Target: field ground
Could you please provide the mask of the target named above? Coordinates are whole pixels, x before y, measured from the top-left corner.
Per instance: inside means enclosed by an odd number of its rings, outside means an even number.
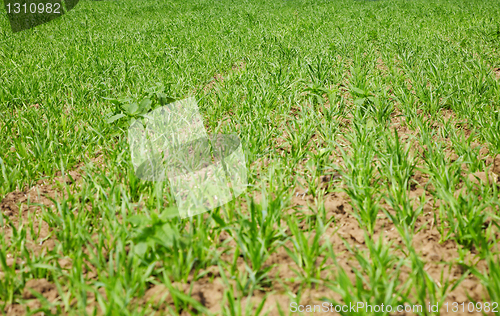
[[[263,1],[195,0],[176,1],[81,1],[75,9],[53,22],[13,35],[4,13],[0,20],[0,310],[7,315],[290,315],[297,305],[364,303],[374,305],[423,305],[422,313],[346,312],[342,315],[493,315],[500,310],[500,179],[500,0]],[[126,134],[128,116],[109,122],[126,102],[109,100],[125,96],[139,102],[149,95],[157,106],[165,96],[177,100],[195,96],[209,134],[238,133],[247,156],[250,187],[242,196],[210,212],[186,219],[168,215],[175,204],[167,184],[138,180],[131,163]],[[439,311],[428,311],[428,304],[441,306]]]

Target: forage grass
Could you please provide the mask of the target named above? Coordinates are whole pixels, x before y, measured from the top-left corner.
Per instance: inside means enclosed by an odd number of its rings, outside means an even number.
[[[320,283],[320,274],[325,268],[326,256],[322,260],[319,255],[324,251],[325,246],[321,244],[321,236],[323,235],[325,227],[320,219],[317,220],[314,229],[314,235],[310,229],[309,236],[299,229],[297,224],[296,219],[289,219],[288,223],[291,232],[294,237],[291,240],[293,245],[292,249],[284,246],[287,253],[299,269],[299,270],[291,269],[296,273],[300,280],[309,286]]]
[[[340,296],[336,304],[359,301],[389,304],[441,304],[465,280],[485,286],[482,300],[498,300],[498,257],[495,251],[500,220],[498,186],[469,179],[469,174],[492,171],[491,161],[500,153],[500,83],[495,69],[499,68],[499,1],[419,0],[364,1],[320,0],[213,2],[204,0],[82,1],[69,14],[36,28],[13,34],[3,13],[0,20],[0,314],[31,305],[30,313],[81,315],[186,315],[265,315],[271,305],[279,315],[290,315],[289,303],[303,304],[326,286]],[[128,125],[155,108],[191,96],[196,99],[208,134],[238,134],[246,156],[249,187],[241,196],[223,206],[188,219],[179,218],[170,184],[145,182],[138,177],[131,162],[126,132]],[[441,242],[456,250],[457,260],[443,257],[434,270],[415,242],[416,237],[432,248]],[[23,299],[31,284],[42,278],[55,286],[56,301],[35,292],[34,299]],[[164,284],[171,296],[163,306],[142,300],[149,289]],[[193,291],[208,282],[224,282],[223,296],[206,295],[201,303]],[[346,253],[342,245],[330,244],[346,228],[365,232],[364,239],[349,240]],[[402,242],[400,246],[372,236],[384,235],[382,224],[392,226]],[[52,182],[39,191],[36,204],[32,190],[38,181]],[[293,196],[302,184],[306,190],[303,201]],[[338,170],[342,174],[335,181],[321,182]],[[436,229],[441,236],[438,241],[425,237]],[[278,296],[288,301],[281,305],[271,301]],[[460,274],[455,281],[447,277],[453,270]],[[273,275],[275,267],[288,277]],[[71,180],[68,171],[80,173]]]
[[[345,190],[351,199],[354,208],[356,213],[355,214],[360,224],[367,227],[370,234],[374,232],[375,224],[379,210],[378,202],[381,198],[377,192],[379,192],[379,180],[376,174],[376,168],[373,162],[375,155],[375,151],[373,147],[374,130],[355,122],[353,126],[356,132],[350,140],[353,152],[349,154],[343,150],[343,158],[347,169],[342,176],[347,186]]]

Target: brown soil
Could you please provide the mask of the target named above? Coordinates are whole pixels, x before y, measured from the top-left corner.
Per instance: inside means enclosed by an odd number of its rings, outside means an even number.
[[[81,183],[83,162],[75,167],[75,170],[70,171],[63,177],[59,171],[58,176],[50,181],[46,180],[39,180],[36,185],[23,191],[18,190],[8,193],[0,202],[0,210],[4,218],[4,224],[9,221],[11,225],[0,226],[0,230],[5,237],[8,245],[12,230],[11,226],[18,227],[22,224],[27,225],[32,223],[36,232],[40,231],[37,241],[33,235],[28,237],[26,247],[38,254],[42,253],[44,249],[51,250],[55,247],[55,241],[53,237],[49,237],[50,231],[48,224],[44,221],[40,221],[42,207],[47,208],[51,208],[55,206],[52,200],[57,200],[65,196],[66,186],[73,192],[77,190]],[[101,163],[102,156],[90,159],[94,163]],[[11,254],[7,254],[8,259]]]
[[[426,186],[429,180],[429,176],[417,170],[413,176],[410,196],[416,206],[420,197],[424,196],[426,201],[423,207],[423,212],[417,221],[415,235],[411,243],[425,264],[425,271],[441,286],[441,282],[455,282],[463,276],[464,270],[458,263],[458,244],[451,239],[441,242],[442,235],[438,230],[440,223],[435,221],[434,216],[439,204]],[[334,218],[333,222],[328,226],[322,238],[330,240],[339,263],[353,284],[355,280],[354,268],[360,268],[349,248],[368,251],[365,241],[365,232],[353,215],[354,211],[348,195],[342,191],[341,175],[332,170],[330,174],[323,174],[319,179],[319,187],[324,190],[324,204],[327,219]],[[73,180],[66,176],[57,178],[51,183],[40,183],[28,190],[11,192],[0,202],[0,211],[16,226],[34,219],[38,219],[41,205],[52,208],[53,204],[49,198],[57,199],[64,195],[63,185],[68,185],[72,190],[76,190],[82,177],[80,167],[76,170],[69,172]],[[269,275],[275,276],[271,289],[274,292],[256,291],[251,299],[255,306],[268,294],[263,310],[270,312],[269,316],[279,315],[277,305],[285,312],[289,310],[291,299],[285,294],[287,288],[297,293],[300,287],[297,276],[293,270],[299,268],[281,246],[276,253],[271,254],[266,264],[273,267]],[[174,282],[172,285],[180,291],[189,295],[213,312],[220,311],[220,304],[223,300],[225,288],[218,267],[212,266],[203,278],[185,283]],[[446,302],[469,302],[468,296],[477,301],[486,301],[487,294],[477,278],[468,275],[457,287],[446,296]],[[141,305],[151,303],[156,315],[164,315],[167,311],[167,306],[173,306],[173,298],[164,284],[150,286],[142,298],[136,299],[136,303]],[[30,289],[39,293],[50,301],[57,299],[58,293],[54,284],[46,279],[36,279],[27,281],[22,297],[32,309],[39,307],[40,303]],[[402,255],[401,249],[405,249],[404,241],[392,222],[381,212],[372,238],[377,241],[380,236],[391,245],[393,253]],[[315,199],[302,188],[294,188],[288,212],[306,213],[317,208]],[[320,299],[325,297],[341,301],[341,296],[322,284],[303,291],[301,305],[321,305]],[[472,181],[486,183],[486,174],[498,184],[500,173],[500,156],[488,157],[488,151],[483,151],[488,167],[486,171],[469,175]],[[397,109],[391,120],[390,129],[397,130],[401,141],[406,143],[414,140],[419,132],[410,129]],[[46,247],[51,250],[56,243],[50,238],[41,244],[31,238],[28,245],[36,252],[41,252]],[[336,275],[335,266],[331,260],[327,260],[327,268],[321,272],[321,279],[330,280]],[[5,312],[9,315],[25,315],[25,307],[17,304],[8,307]],[[474,264],[481,272],[486,269],[485,261],[475,259],[472,253],[466,259],[467,263]],[[219,243],[226,242],[231,248],[237,245],[226,231],[219,236]],[[290,149],[286,142],[287,136],[282,128],[283,136],[275,142],[287,154]],[[207,92],[224,79],[221,74],[213,76],[215,80],[205,87]],[[43,220],[39,239],[46,238],[50,233],[48,225]],[[352,98],[347,89],[348,83],[347,79],[340,89],[349,104]],[[443,117],[445,121],[458,121],[453,112],[445,109]],[[403,268],[399,279],[403,281],[408,278],[409,268]],[[72,262],[68,259],[61,259],[59,265],[70,268]],[[377,68],[382,71],[388,71],[382,61],[378,59]],[[265,158],[255,163],[265,167],[269,164],[269,160]],[[232,259],[232,254],[224,254],[221,258],[229,263]],[[453,151],[448,151],[450,162],[458,158]],[[243,258],[237,260],[239,270],[244,271]],[[9,266],[16,265],[16,261],[7,254]],[[95,306],[93,293],[89,298],[89,308]],[[465,315],[465,313],[442,312],[441,315]],[[244,63],[233,67],[233,72],[244,68]],[[4,236],[10,236],[11,230],[3,227]],[[87,277],[92,278],[96,272],[89,269]],[[341,163],[340,157],[332,155],[331,159]],[[388,205],[382,204],[388,212],[394,212]],[[413,153],[417,156],[424,154],[423,150]],[[35,220],[34,225],[37,230],[39,221]],[[183,311],[180,315],[189,315],[188,311]],[[500,68],[495,71],[500,79]],[[292,115],[297,113],[298,109],[293,108]],[[242,305],[246,304],[246,298],[242,298]],[[324,256],[320,255],[318,262],[323,260]],[[285,246],[292,248],[289,241]]]
[[[223,83],[225,74],[221,73],[218,73],[213,76],[213,78],[208,84],[203,87],[203,92],[207,93],[211,90],[217,85]],[[240,61],[232,66],[231,68],[231,72],[237,72],[241,71],[245,68],[246,64],[244,61]]]
[[[54,206],[52,199],[58,199],[64,195],[63,185],[73,185],[81,179],[81,175],[75,171],[70,171],[69,174],[72,177],[57,177],[51,184],[39,181],[37,185],[24,191],[17,190],[7,194],[0,204],[0,210],[5,217],[17,228],[22,224],[28,225],[32,221],[36,232],[40,229],[39,240],[34,240],[35,236],[33,236],[28,240],[27,247],[39,253],[45,248],[53,249],[55,241],[51,238],[42,242],[50,233],[48,224],[42,220],[40,225],[41,206],[49,208]],[[5,236],[10,236],[12,232],[10,225],[9,226],[0,228]]]
[[[442,234],[437,230],[441,223],[435,221],[435,216],[440,201],[435,201],[430,188],[424,189],[430,177],[417,170],[412,178],[414,181],[410,195],[416,205],[420,196],[425,196],[426,203],[423,208],[423,214],[417,219],[416,232],[412,241],[413,246],[425,264],[424,269],[441,287],[441,282],[456,282],[463,276],[464,270],[458,262],[459,257],[458,250],[459,246],[452,238],[442,242]],[[340,263],[353,283],[355,279],[353,270],[357,265],[344,242],[362,251],[367,251],[365,243],[365,232],[353,215],[353,210],[347,195],[331,186],[328,176],[324,175],[319,181],[330,183],[330,188],[326,185],[325,206],[328,218],[334,217],[334,221],[327,229],[325,236],[329,236]],[[288,310],[290,299],[283,294],[286,287],[296,292],[300,284],[289,281],[297,277],[293,270],[298,268],[282,247],[277,253],[273,253],[266,263],[271,265],[277,264],[271,271],[271,275],[275,275],[280,282],[275,281],[272,287],[277,293],[270,295],[264,309],[270,311],[270,315],[279,315],[275,304],[280,304],[282,310]],[[488,295],[477,278],[469,274],[455,289],[447,294],[445,301],[449,303],[455,302],[467,304],[470,300],[485,301]],[[390,221],[381,213],[373,237],[375,241],[381,234],[386,242],[392,242],[393,252],[400,253],[399,247],[404,247],[404,243],[399,233]],[[315,200],[312,195],[307,194],[304,187],[294,189],[290,208],[306,213],[309,207],[315,208]],[[328,297],[340,300],[339,295],[327,288],[320,286],[306,290],[302,304],[321,304],[320,297]],[[399,118],[397,109],[392,121],[391,128],[397,130],[400,138],[404,142],[414,141],[419,132],[412,130],[407,126],[404,116]],[[477,176],[479,181],[485,181],[486,172],[492,177],[500,175],[500,155],[494,158],[488,157],[488,150],[484,147],[479,153],[486,161],[489,171],[481,172],[469,176]],[[471,134],[466,122],[460,121],[452,110],[443,110],[441,116],[444,122],[451,121],[465,130],[467,135]],[[479,260],[470,253],[465,260],[481,271],[487,270],[485,260]],[[348,104],[352,98],[348,92],[348,80],[339,87]],[[331,266],[321,274],[322,279],[330,279],[335,269]],[[276,143],[287,153],[285,134]],[[409,269],[404,269],[400,277],[402,282],[408,278]],[[382,71],[388,71],[382,61],[378,59],[377,68]],[[450,162],[456,160],[458,156],[448,148]],[[254,293],[252,300],[257,301],[263,297],[263,293]],[[455,313],[442,311],[441,315],[463,315],[471,313]],[[432,122],[430,115],[429,122],[436,129],[442,125],[438,122]],[[425,150],[419,150],[416,154],[420,161]],[[292,115],[298,115],[298,109],[292,109]],[[446,142],[449,146],[449,140],[440,140]],[[391,213],[390,209],[386,204],[386,208]]]
[[[367,250],[365,243],[365,233],[353,215],[353,210],[347,195],[337,189],[341,186],[340,175],[333,173],[319,178],[326,191],[324,201],[327,218],[334,218],[333,223],[327,227],[325,235],[332,243],[334,251],[338,256],[340,266],[344,268],[349,278],[354,282],[355,275],[352,269],[359,267],[345,244],[363,251]],[[425,263],[425,269],[434,280],[440,282],[444,263],[450,263],[451,271],[444,271],[445,280],[456,281],[462,276],[463,270],[460,265],[454,263],[458,257],[457,244],[451,240],[440,242],[441,235],[437,229],[439,223],[434,223],[434,213],[437,207],[431,203],[433,197],[423,189],[428,179],[425,174],[418,172],[412,177],[415,181],[411,196],[416,199],[425,194],[428,201],[424,208],[424,212],[419,218],[416,227],[421,230],[413,237],[413,245]],[[274,292],[268,296],[263,311],[270,311],[270,315],[278,315],[277,304],[284,310],[289,310],[290,298],[284,294],[287,287],[296,293],[301,285],[292,279],[297,277],[291,268],[298,269],[283,248],[279,248],[278,252],[272,254],[266,264],[274,266],[269,275],[278,277],[273,282],[272,288]],[[56,179],[54,184],[41,184],[24,192],[12,192],[0,203],[3,213],[14,221],[21,214],[21,220],[27,220],[24,207],[19,211],[17,204],[27,202],[28,198],[50,207],[48,196],[57,198],[58,192],[57,183],[75,184],[82,177],[77,171],[70,172],[75,181],[60,177]],[[183,284],[177,283],[172,284],[181,291],[189,294],[212,312],[219,311],[225,287],[220,276],[218,268],[214,266],[209,268],[210,272],[201,279]],[[486,294],[476,277],[468,276],[456,289],[447,295],[447,302],[469,302],[467,295],[479,301],[485,300]],[[28,289],[32,289],[51,301],[59,297],[54,284],[44,279],[28,281],[22,296],[31,308],[38,308],[41,304]],[[158,315],[164,314],[168,305],[173,306],[172,298],[164,284],[151,287],[138,303],[143,304],[151,302]],[[376,240],[381,234],[386,242],[393,242],[393,251],[397,251],[398,246],[405,247],[401,237],[391,222],[382,216],[378,221],[373,238]],[[320,299],[324,297],[340,300],[340,296],[325,286],[318,286],[307,290],[302,295],[302,305],[322,304]],[[313,196],[304,193],[303,189],[296,189],[289,208],[297,210],[304,209],[308,206],[315,207]],[[5,312],[10,315],[24,315],[24,306],[12,305]],[[321,277],[327,280],[334,276],[335,270],[331,260]],[[491,160],[491,170],[496,174],[500,173],[500,155]],[[256,291],[251,299],[255,307],[267,293]],[[403,138],[414,133],[403,126],[399,125],[400,134]],[[481,269],[485,269],[485,263],[475,260],[476,266]],[[220,236],[220,242],[231,238],[227,233]],[[239,269],[244,270],[243,259],[238,260]],[[232,257],[229,253],[224,260],[229,262]],[[401,281],[407,277],[407,272],[401,274]],[[35,187],[43,194],[35,194]],[[70,266],[72,262],[68,261],[62,265]],[[93,297],[89,297],[89,303],[92,303]],[[319,262],[325,257],[320,256]],[[90,304],[89,309],[96,305]],[[183,314],[188,315],[187,310]],[[265,159],[262,164],[266,165]],[[288,247],[292,247],[289,242]]]

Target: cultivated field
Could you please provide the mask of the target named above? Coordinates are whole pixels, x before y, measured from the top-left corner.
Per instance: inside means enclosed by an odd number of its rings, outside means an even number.
[[[313,305],[328,306],[330,314],[360,315],[496,315],[500,309],[500,0],[330,0],[258,0],[84,1],[64,16],[34,29],[12,34],[4,9],[0,15],[0,308],[5,315],[288,315]],[[184,220],[175,215],[175,202],[167,183],[142,181],[135,176],[127,141],[127,128],[134,116],[130,103],[158,105],[195,96],[209,134],[238,134],[248,161],[248,190],[225,206]],[[341,309],[357,303],[390,306],[408,305],[412,312]]]

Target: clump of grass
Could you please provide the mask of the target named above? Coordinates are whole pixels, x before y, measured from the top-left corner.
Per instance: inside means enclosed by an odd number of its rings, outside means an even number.
[[[379,180],[380,176],[376,175],[376,167],[374,163],[374,159],[376,154],[373,141],[374,141],[375,130],[368,127],[357,122],[353,122],[353,126],[355,133],[349,139],[352,152],[348,153],[343,150],[343,159],[345,163],[346,169],[342,177],[347,186],[345,190],[351,199],[351,202],[355,211],[355,215],[360,225],[365,226],[370,234],[374,233],[375,224],[380,208],[378,204],[381,198],[380,193],[380,184]]]
[[[253,315],[265,313],[263,302],[249,303],[257,291],[273,291],[272,285],[281,282],[289,302],[304,304],[306,293],[328,283],[345,301],[426,304],[441,302],[471,271],[481,280],[492,300],[498,300],[498,259],[492,249],[498,229],[498,187],[469,181],[464,174],[485,171],[485,161],[477,153],[485,146],[493,156],[500,152],[499,83],[490,70],[498,65],[497,23],[498,5],[492,1],[402,2],[361,1],[350,7],[333,2],[288,1],[284,3],[220,1],[209,6],[198,0],[162,3],[149,1],[83,2],[65,18],[21,34],[0,33],[0,200],[0,266],[0,310],[32,303],[22,298],[28,281],[42,277],[57,286],[58,300],[50,302],[38,294],[39,311],[49,314],[150,314],[156,307],[140,300],[152,285],[165,284],[173,300],[163,313],[210,315],[205,306],[176,286],[220,277],[207,268],[219,265],[226,288],[219,312],[224,315]],[[241,197],[219,208],[190,219],[177,218],[169,185],[138,180],[131,166],[124,129],[150,110],[194,94],[207,129],[212,134],[237,133],[245,149],[250,187]],[[457,282],[426,272],[424,259],[412,245],[415,234],[426,232],[425,225],[415,232],[416,223],[425,220],[422,205],[430,207],[443,241],[456,243],[464,272]],[[321,255],[330,247],[327,233],[344,224],[342,209],[330,209],[327,203],[341,188],[347,192],[360,228],[366,229],[365,244],[347,254]],[[81,179],[52,200],[53,206],[11,200],[39,182],[82,163],[86,164]],[[274,253],[287,252],[298,276],[292,280],[279,280],[269,272],[268,259]],[[373,239],[383,210],[404,240],[400,247]],[[305,178],[309,197],[307,212],[288,213],[300,175]],[[408,184],[416,167],[431,177],[420,200],[413,202]],[[333,170],[343,169],[342,179],[322,191],[317,179]],[[335,257],[339,262],[350,255],[359,267],[350,275],[341,264],[327,265]],[[470,268],[464,260],[473,252],[489,269]],[[393,128],[411,129],[415,142],[400,141]],[[329,155],[342,144],[341,162]],[[445,153],[452,150],[460,157],[452,164]],[[289,306],[277,307],[278,313],[286,315]],[[442,261],[444,272],[456,263]],[[320,279],[328,272],[334,273],[334,280]],[[387,69],[376,69],[380,57]],[[59,261],[68,259],[72,265],[62,267]],[[403,267],[409,274],[401,281]],[[421,153],[412,157],[410,148]]]
[[[395,137],[391,138],[385,135],[384,141],[385,151],[380,160],[380,166],[379,170],[388,180],[388,190],[385,199],[394,211],[395,216],[388,213],[393,222],[398,222],[413,227],[418,217],[422,213],[424,203],[420,203],[419,207],[415,208],[409,199],[410,181],[416,166],[415,159],[410,156],[410,146],[403,148],[396,130],[394,136]]]

